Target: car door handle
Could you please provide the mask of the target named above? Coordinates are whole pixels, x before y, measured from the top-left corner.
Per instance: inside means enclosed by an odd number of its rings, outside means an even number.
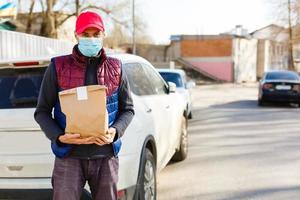
[[[166,109],[169,109],[170,107],[170,105],[168,105],[167,104]]]
[[[152,109],[150,108],[145,112],[150,113],[152,112]]]

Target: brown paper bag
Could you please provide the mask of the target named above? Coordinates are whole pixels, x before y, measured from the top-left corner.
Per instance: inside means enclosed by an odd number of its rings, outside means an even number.
[[[108,128],[108,116],[106,108],[106,87],[101,85],[92,85],[88,86],[79,87],[59,92],[59,98],[61,106],[62,111],[66,117],[66,126],[65,133],[74,133],[79,134],[83,137],[105,135]]]

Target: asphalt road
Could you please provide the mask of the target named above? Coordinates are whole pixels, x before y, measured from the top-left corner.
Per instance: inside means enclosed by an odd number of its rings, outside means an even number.
[[[194,110],[194,118],[189,123],[189,154],[187,160],[179,163],[170,163],[158,176],[158,200],[192,199],[211,200],[282,200],[300,200],[300,108],[287,105],[270,105],[263,107],[257,107],[257,84],[239,85],[226,84],[222,85],[199,86],[193,90]]]

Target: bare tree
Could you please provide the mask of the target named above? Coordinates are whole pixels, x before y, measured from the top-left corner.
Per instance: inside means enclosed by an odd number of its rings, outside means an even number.
[[[114,25],[107,37],[105,39],[105,45],[110,48],[117,48],[121,46],[119,45],[126,44],[132,44],[132,30],[130,26],[128,25],[123,25],[119,23],[114,23]],[[135,21],[135,25],[136,33],[135,40],[137,44],[148,44],[153,43],[152,39],[147,33],[147,26],[145,22],[138,16],[137,15]]]
[[[57,36],[57,30],[55,24],[55,14],[53,8],[56,2],[56,0],[47,0],[47,7],[45,16],[46,16],[43,21],[44,21],[43,25],[41,29],[41,35],[44,36],[50,37],[52,38],[56,38]]]
[[[273,9],[271,9],[275,18],[275,21],[280,24],[286,27],[287,27],[288,37],[288,47],[289,51],[288,68],[290,70],[295,70],[294,59],[294,46],[297,41],[297,35],[300,35],[298,26],[300,21],[299,22],[300,16],[300,0],[270,0],[269,2]]]
[[[105,37],[105,41],[104,43],[106,47],[114,49],[114,48],[118,48],[121,44],[129,43],[130,41],[130,36],[124,30],[124,26],[123,28],[120,24],[116,23],[108,36]]]
[[[79,0],[75,0],[75,9],[76,7],[75,11],[77,17],[79,14],[80,4]]]
[[[31,25],[37,18],[41,18],[41,24],[39,32],[43,36],[55,38],[57,37],[57,29],[71,17],[79,15],[79,13],[87,10],[91,10],[99,12],[109,20],[110,20],[108,29],[110,30],[105,42],[106,46],[116,48],[121,44],[127,43],[131,43],[133,26],[131,14],[131,7],[130,0],[113,0],[107,1],[85,0],[38,0],[40,1],[31,0],[27,21],[27,32],[31,34]],[[136,35],[136,43],[151,43],[151,38],[145,32],[147,26],[142,18],[136,15],[134,24]],[[39,14],[34,14],[33,12],[36,1],[41,9]]]
[[[128,20],[123,20],[120,13],[126,13],[127,1],[129,0],[125,0],[116,2],[102,2],[98,1],[76,0],[59,0],[61,1],[53,0],[40,0],[42,20],[41,30],[39,34],[47,37],[53,37],[53,38],[57,37],[57,29],[68,19],[73,16],[78,16],[81,11],[89,10],[91,9],[96,10],[105,14],[114,22],[112,23],[117,23],[123,26],[128,26]],[[31,30],[31,25],[34,21],[33,8],[35,4],[35,0],[31,0],[30,8],[29,9],[27,23],[27,28],[26,30],[29,34]],[[36,15],[35,15],[35,17],[41,17]]]
[[[31,31],[31,29],[33,21],[33,9],[35,4],[35,0],[31,0],[30,5],[28,16],[28,18],[26,28],[26,33],[30,33]]]
[[[288,43],[289,49],[289,53],[288,66],[289,70],[295,70],[294,62],[294,58],[293,53],[294,55],[293,44],[293,38],[292,21],[292,9],[291,0],[288,0],[288,5],[287,3],[288,9],[288,21],[289,39]]]

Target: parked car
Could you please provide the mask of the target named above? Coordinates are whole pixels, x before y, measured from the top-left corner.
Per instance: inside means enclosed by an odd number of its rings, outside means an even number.
[[[300,104],[300,77],[296,72],[288,71],[271,71],[265,73],[259,84],[258,105],[261,106],[265,104],[267,102],[276,102],[291,103],[295,103]]]
[[[119,199],[132,199],[133,195],[141,199],[156,199],[156,174],[164,168],[171,159],[178,161],[184,160],[187,155],[187,134],[186,119],[184,115],[185,106],[176,90],[175,83],[166,83],[150,63],[141,57],[127,54],[109,54],[107,55],[120,59],[124,70],[128,78],[132,93],[136,113],[131,123],[122,138],[123,145],[119,155],[120,163],[118,189]],[[51,178],[54,158],[50,148],[50,143],[35,121],[33,117],[41,82],[46,68],[45,65],[41,66],[38,61],[34,66],[32,62],[25,62],[6,65],[0,65],[0,172],[0,193],[9,189],[46,189],[51,188]]]
[[[191,81],[187,82],[186,77],[184,70],[178,69],[158,69],[158,71],[165,81],[170,82],[172,82],[176,84],[177,90],[182,96],[185,102],[186,107],[185,112],[186,117],[189,119],[193,118],[192,117],[192,101],[190,89],[195,86],[195,82]]]

